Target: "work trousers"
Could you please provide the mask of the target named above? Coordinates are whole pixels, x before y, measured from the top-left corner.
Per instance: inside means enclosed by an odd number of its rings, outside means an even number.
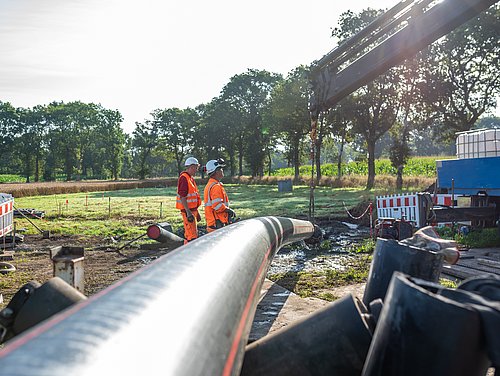
[[[193,222],[189,222],[185,211],[181,211],[182,216],[183,220],[184,230],[184,244],[186,244],[190,241],[194,240],[198,237],[197,224],[198,210],[196,209],[190,209],[191,213],[193,214],[194,218]]]

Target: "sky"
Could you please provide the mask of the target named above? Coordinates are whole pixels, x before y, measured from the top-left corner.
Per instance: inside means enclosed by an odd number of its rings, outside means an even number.
[[[235,0],[189,1],[141,0],[0,0],[0,101],[9,102],[16,107],[30,107],[55,101],[75,101],[99,103],[106,108],[120,111],[124,117],[123,128],[130,134],[137,123],[145,120],[154,109],[175,107],[186,108],[209,102],[221,92],[232,76],[243,73],[248,69],[261,69],[285,75],[300,64],[307,65],[327,54],[337,43],[330,35],[341,13],[350,10],[357,12],[368,7],[377,8],[390,8],[399,0],[353,0],[348,2],[336,0],[256,0],[244,2]]]

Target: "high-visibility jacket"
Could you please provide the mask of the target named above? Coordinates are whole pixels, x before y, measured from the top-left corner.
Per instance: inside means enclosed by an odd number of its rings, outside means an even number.
[[[195,181],[193,177],[185,171],[181,173],[180,177],[185,176],[188,183],[188,192],[186,198],[189,209],[194,209],[198,208],[201,204],[201,198]],[[177,193],[176,204],[176,208],[180,210],[185,210],[181,200],[181,196]]]
[[[207,227],[214,228],[216,225],[216,220],[219,219],[226,226],[229,222],[226,210],[229,206],[229,200],[222,183],[214,178],[210,178],[204,190],[205,218],[206,216]]]

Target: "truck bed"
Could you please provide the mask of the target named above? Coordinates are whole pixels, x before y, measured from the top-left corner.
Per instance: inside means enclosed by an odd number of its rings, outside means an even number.
[[[452,185],[452,180],[454,180],[454,194],[461,195],[476,195],[479,193],[485,193],[490,196],[500,196],[500,157],[486,157],[484,158],[474,158],[462,159],[440,160],[436,161],[437,169],[437,186],[440,190],[447,189],[451,193]]]

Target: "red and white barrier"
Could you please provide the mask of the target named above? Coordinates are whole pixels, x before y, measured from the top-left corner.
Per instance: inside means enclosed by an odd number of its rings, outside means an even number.
[[[414,223],[417,227],[420,222],[419,201],[422,196],[415,193],[408,194],[396,194],[384,196],[376,196],[377,214],[377,218],[388,218],[403,219]],[[453,206],[452,198],[452,194],[438,194],[432,196],[434,204],[435,205]]]
[[[398,194],[376,197],[377,213],[378,218],[388,218],[403,219],[407,221],[415,222],[415,225],[419,223],[418,199],[416,192],[411,194]]]
[[[13,230],[13,222],[14,214],[13,216],[14,206],[14,197],[8,194],[0,193],[0,236],[5,236]]]

